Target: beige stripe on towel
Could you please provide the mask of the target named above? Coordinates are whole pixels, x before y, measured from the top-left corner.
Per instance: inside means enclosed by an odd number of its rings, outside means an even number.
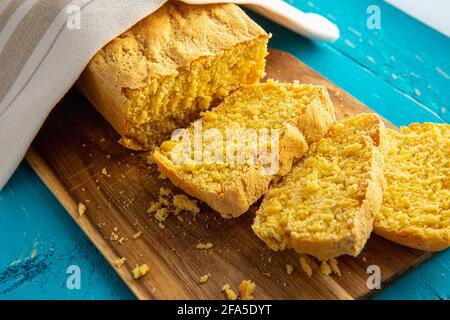
[[[0,54],[0,67],[2,70],[2,75],[0,78],[0,102],[9,90],[31,54],[39,43],[41,39],[58,14],[72,0],[40,0],[27,14],[19,24],[5,45]]]
[[[8,0],[1,0],[7,3],[8,3],[3,10],[0,10],[0,30],[2,30],[6,24],[8,20],[9,20],[16,10],[25,0]]]

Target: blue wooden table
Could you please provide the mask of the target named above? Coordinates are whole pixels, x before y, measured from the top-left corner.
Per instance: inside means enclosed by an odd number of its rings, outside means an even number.
[[[412,122],[450,122],[450,40],[381,1],[357,0],[338,1],[324,0],[314,0],[308,1],[294,0],[289,2],[307,11],[314,11],[326,16],[340,27],[341,39],[334,44],[313,43],[294,34],[255,15],[251,15],[272,34],[271,46],[288,51],[356,97],[396,125],[407,125]],[[26,163],[22,163],[7,186],[0,194],[0,299],[133,299],[132,294],[116,275]],[[374,299],[450,299],[450,249],[434,256],[428,261],[376,295]],[[78,265],[81,271],[81,290],[69,290],[66,285],[66,270],[71,265]],[[369,29],[366,22],[369,17],[367,10],[372,3],[379,7],[381,16],[381,29]]]

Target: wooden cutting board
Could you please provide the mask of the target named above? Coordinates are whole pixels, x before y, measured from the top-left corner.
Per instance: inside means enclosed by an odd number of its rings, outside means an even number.
[[[133,153],[116,143],[119,137],[109,125],[89,104],[76,89],[72,89],[52,112],[27,154],[27,160],[81,228],[111,265],[116,258],[126,257],[127,261],[121,268],[113,267],[136,296],[141,299],[224,299],[221,289],[224,283],[228,283],[236,290],[241,280],[250,279],[257,284],[255,299],[348,299],[365,298],[377,292],[367,288],[367,267],[374,264],[380,266],[383,288],[394,279],[428,258],[431,254],[400,246],[373,235],[359,258],[346,257],[338,258],[342,276],[326,276],[317,271],[310,279],[301,271],[296,253],[289,251],[278,253],[270,251],[253,233],[250,227],[253,219],[256,206],[252,207],[248,213],[236,219],[224,220],[206,206],[201,206],[201,213],[194,219],[190,214],[184,214],[184,223],[172,216],[167,219],[164,230],[160,229],[155,219],[146,212],[152,201],[157,200],[160,186],[174,188],[168,180],[161,180],[155,166],[148,166],[144,154]],[[289,54],[273,50],[268,58],[267,77],[284,82],[298,81],[325,85],[329,91],[339,118],[347,117],[355,113],[370,112],[367,107]],[[133,279],[131,270],[135,265],[144,263],[150,265],[150,273],[138,280]],[[110,240],[111,233],[115,227],[126,240],[121,244]],[[214,246],[211,250],[200,250],[195,247],[200,242],[213,242]],[[78,211],[78,202],[83,202],[87,208],[85,215],[80,218]],[[212,274],[210,280],[203,284],[199,283],[199,277],[208,273]],[[286,264],[292,264],[296,270],[290,276],[286,273]],[[135,240],[131,237],[138,231],[142,232],[141,238]],[[107,174],[101,174],[104,167]]]

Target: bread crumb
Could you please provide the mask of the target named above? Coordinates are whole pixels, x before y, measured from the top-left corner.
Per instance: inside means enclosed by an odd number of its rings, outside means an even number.
[[[184,211],[189,212],[193,214],[196,214],[200,212],[200,210],[195,201],[191,200],[186,196],[181,194],[173,196],[173,204],[177,213],[181,212],[179,211]]]
[[[267,272],[263,272],[265,273],[262,273],[262,275],[267,277],[270,278],[271,276],[271,274]]]
[[[116,231],[111,231],[110,238],[111,241],[118,241],[120,237],[118,232]]]
[[[159,176],[157,177],[161,180],[166,180],[167,178],[167,176],[163,173],[161,172]]]
[[[126,262],[126,258],[124,257],[120,258],[118,258],[114,260],[114,265],[118,268],[122,267],[125,262]]]
[[[107,169],[106,168],[102,168],[102,169],[101,173],[106,176],[108,175]]]
[[[200,243],[196,245],[196,248],[201,250],[205,250],[209,249],[213,247],[213,243],[209,242],[205,243]]]
[[[80,217],[84,216],[84,215],[86,211],[86,207],[81,201],[78,205],[78,212]]]
[[[320,269],[321,273],[325,274],[326,275],[330,275],[332,272],[332,270],[330,266],[328,265],[327,260],[322,260],[324,261],[321,261]]]
[[[292,265],[288,264],[286,264],[286,272],[289,276],[290,275],[292,274],[294,269]]]
[[[239,295],[241,300],[249,300],[253,299],[253,295],[256,285],[255,283],[250,280],[243,280],[239,286]]]
[[[172,190],[168,188],[161,187],[159,192],[160,196],[165,197],[170,196],[172,194]]]
[[[123,244],[126,239],[124,237],[120,237],[118,240],[118,242],[121,246]]]
[[[151,203],[150,207],[147,209],[147,213],[153,214],[158,222],[164,222],[169,216],[171,212],[178,216],[183,211],[195,214],[201,212],[195,200],[192,200],[184,194],[173,195],[173,191],[169,188],[161,187],[159,191],[159,199]]]
[[[367,261],[366,257],[362,257],[362,259],[364,262],[368,262]]]
[[[149,269],[149,267],[147,264],[143,264],[141,265],[136,265],[134,269],[132,271],[134,279],[138,279],[144,276],[148,273]]]
[[[159,222],[158,225],[158,227],[162,230],[166,229],[165,228],[165,225],[163,223]]]
[[[227,300],[237,300],[237,294],[231,289],[229,284],[227,283],[225,284],[224,284],[221,291],[225,292]]]
[[[199,280],[201,282],[199,283],[204,283],[208,281],[211,275],[208,273],[209,274],[202,275]]]
[[[341,276],[341,272],[338,266],[338,262],[337,259],[333,258],[329,260],[329,263],[334,274],[339,275],[337,276]]]
[[[142,233],[143,232],[139,231],[133,235],[132,238],[135,240],[139,239],[141,237]]]
[[[169,215],[169,212],[167,208],[159,208],[155,213],[155,217],[157,221],[162,222],[166,220]]]
[[[309,257],[305,256],[301,256],[300,259],[300,263],[302,270],[306,273],[308,277],[311,277],[313,273],[309,261],[310,263]]]

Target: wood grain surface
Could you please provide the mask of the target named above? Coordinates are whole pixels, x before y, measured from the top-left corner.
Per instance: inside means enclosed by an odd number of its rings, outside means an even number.
[[[115,267],[119,275],[136,296],[141,299],[224,299],[221,288],[227,282],[236,290],[241,280],[250,279],[257,284],[255,299],[350,299],[365,298],[377,292],[367,289],[367,266],[375,264],[381,268],[383,286],[426,259],[430,254],[400,246],[373,235],[359,258],[345,257],[338,258],[342,276],[326,276],[316,271],[311,279],[301,272],[297,254],[291,251],[278,253],[270,251],[252,232],[250,226],[252,222],[256,205],[251,208],[248,213],[237,219],[223,220],[205,205],[201,206],[201,213],[195,218],[188,214],[183,215],[184,223],[172,216],[167,219],[164,230],[160,229],[156,220],[146,212],[152,201],[157,200],[160,186],[170,187],[180,194],[167,180],[160,179],[156,167],[147,164],[145,154],[133,153],[116,143],[119,137],[109,125],[89,104],[76,89],[72,89],[51,114],[27,155],[28,162],[111,265],[116,258],[126,257],[127,261],[120,269]],[[272,50],[268,60],[267,77],[283,81],[297,81],[327,85],[339,119],[361,112],[371,112],[368,108],[287,53]],[[150,266],[149,274],[138,280],[134,280],[131,271],[133,267],[144,263]],[[114,227],[126,239],[122,244],[109,240]],[[195,249],[198,242],[213,242],[214,248],[207,250]],[[83,202],[87,208],[85,215],[80,218],[77,208],[78,202]],[[210,280],[203,284],[198,281],[201,275],[211,273]],[[292,275],[286,275],[286,264],[292,264],[295,269]],[[141,238],[135,240],[131,237],[138,231],[142,232]],[[104,168],[108,174],[101,174]]]

